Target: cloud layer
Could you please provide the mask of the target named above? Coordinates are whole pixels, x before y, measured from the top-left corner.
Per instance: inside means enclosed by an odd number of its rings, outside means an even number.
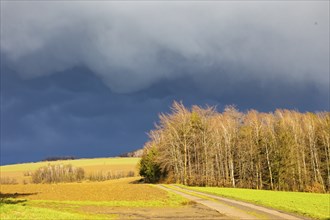
[[[147,138],[146,132],[152,129],[160,112],[168,112],[173,100],[182,100],[185,105],[216,105],[220,112],[225,105],[233,104],[243,111],[253,108],[262,111],[273,111],[277,108],[287,108],[302,111],[329,111],[329,1],[231,1],[188,1],[144,1],[140,2],[124,1],[1,1],[1,30],[0,34],[1,74],[1,164],[40,160],[49,156],[72,155],[80,157],[90,157],[113,156],[142,147]]]
[[[113,92],[92,72],[83,68],[76,68],[48,76],[42,76],[26,80],[20,78],[14,72],[2,67],[1,72],[1,160],[2,164],[41,160],[49,156],[72,155],[79,157],[96,157],[115,156],[142,147],[147,140],[147,133],[158,120],[158,113],[168,111],[173,100],[182,100],[186,106],[197,105],[216,105],[219,111],[223,110],[225,104],[236,104],[242,111],[253,108],[262,111],[272,111],[277,108],[283,108],[298,109],[302,111],[326,110],[328,105],[324,101],[328,94],[323,92],[314,85],[309,83],[299,86],[286,82],[274,82],[266,85],[267,89],[254,80],[247,81],[221,88],[222,93],[216,93],[197,86],[193,79],[183,77],[179,79],[162,81],[138,92],[127,94],[120,94]]]
[[[235,82],[253,77],[266,82],[281,78],[298,83],[312,80],[323,87],[327,86],[329,67],[329,1],[309,2],[189,2],[108,2],[76,1],[64,2],[41,2],[37,1],[29,2],[6,1],[1,3],[1,52],[6,63],[9,67],[20,73],[22,77],[29,78],[60,72],[78,66],[87,67],[115,92],[126,93],[138,91],[165,79],[173,79],[184,76],[195,79],[203,88],[208,83],[205,77],[212,78],[226,77]]]

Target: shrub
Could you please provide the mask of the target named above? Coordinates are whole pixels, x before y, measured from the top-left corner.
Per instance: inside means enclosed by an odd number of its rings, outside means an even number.
[[[30,171],[26,171],[22,174],[25,176],[32,176],[32,173],[34,172]]]
[[[128,177],[132,177],[135,176],[135,172],[134,171],[130,171],[126,173],[123,171],[119,171],[111,172],[113,171],[105,172],[100,171],[92,173],[88,176],[88,180],[93,181],[103,181],[122,178]]]
[[[17,180],[13,178],[7,177],[1,177],[0,180],[0,184],[3,185],[11,185],[18,184]]]
[[[323,184],[317,183],[319,182],[315,182],[313,183],[309,186],[307,186],[305,190],[306,192],[317,193],[323,193],[325,191],[322,185]]]
[[[145,182],[153,183],[158,182],[161,178],[165,176],[165,173],[162,172],[160,166],[157,162],[156,160],[158,152],[156,148],[152,147],[148,149],[145,149],[145,151],[140,161],[139,174],[144,177]]]
[[[50,165],[41,167],[35,171],[32,175],[32,182],[35,183],[48,183],[69,182],[73,182],[80,181],[84,179],[85,173],[83,169],[78,167],[74,167],[70,164],[65,165],[61,164],[53,164],[55,165]]]
[[[134,171],[130,171],[127,173],[127,177],[134,177],[135,176],[135,172]]]

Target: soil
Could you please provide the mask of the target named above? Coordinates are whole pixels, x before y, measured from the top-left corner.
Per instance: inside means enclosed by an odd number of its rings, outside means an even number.
[[[134,201],[141,200],[145,201],[156,200],[168,200],[168,192],[146,184],[132,184],[131,182],[135,181],[139,178],[134,177],[132,178],[126,178],[101,182],[66,183],[52,184],[29,184],[25,185],[21,184],[13,185],[1,185],[0,190],[2,194],[11,194],[15,193],[20,194],[20,199],[37,200],[52,200],[61,201],[65,200],[70,201]]]
[[[106,207],[88,206],[82,207],[80,211],[85,213],[98,214],[113,215],[117,215],[119,219],[155,219],[159,220],[168,219],[188,219],[186,220],[195,219],[208,219],[212,220],[219,219],[228,219],[228,217],[218,212],[203,205],[195,203],[196,204],[189,204],[182,207],[170,208],[169,207],[163,208],[138,208],[116,207]]]

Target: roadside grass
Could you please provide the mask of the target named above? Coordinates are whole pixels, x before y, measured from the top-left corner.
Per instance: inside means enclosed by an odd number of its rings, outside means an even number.
[[[180,192],[184,192],[183,193],[197,197],[208,200],[215,202],[219,202],[219,201],[211,197],[206,196],[198,194],[193,192],[189,192],[185,190],[175,187],[172,186],[167,184],[162,184],[164,187],[175,190]]]
[[[31,206],[27,201],[27,203],[9,204],[0,204],[0,219],[2,220],[9,219],[7,220],[20,219],[25,220],[38,219],[43,220],[66,219],[87,219],[85,220],[94,219],[112,219],[116,218],[116,215],[104,215],[96,214],[92,215],[84,213],[80,213],[76,212],[71,209],[61,210],[55,210],[51,208],[43,208]]]
[[[264,190],[243,189],[239,188],[231,188],[209,187],[190,187],[182,185],[177,186],[183,187],[189,189],[212,194],[249,202],[256,204],[262,205],[268,207],[273,208],[306,216],[319,219],[330,219],[330,195],[328,194],[313,193],[295,192],[276,191]]]

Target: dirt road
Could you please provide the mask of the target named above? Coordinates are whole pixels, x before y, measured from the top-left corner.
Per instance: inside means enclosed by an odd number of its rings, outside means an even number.
[[[296,216],[272,209],[259,206],[248,203],[213,195],[208,194],[195,191],[173,185],[157,185],[161,188],[180,195],[188,199],[196,202],[206,206],[212,209],[217,211],[230,219],[291,219],[289,220],[308,219]]]

